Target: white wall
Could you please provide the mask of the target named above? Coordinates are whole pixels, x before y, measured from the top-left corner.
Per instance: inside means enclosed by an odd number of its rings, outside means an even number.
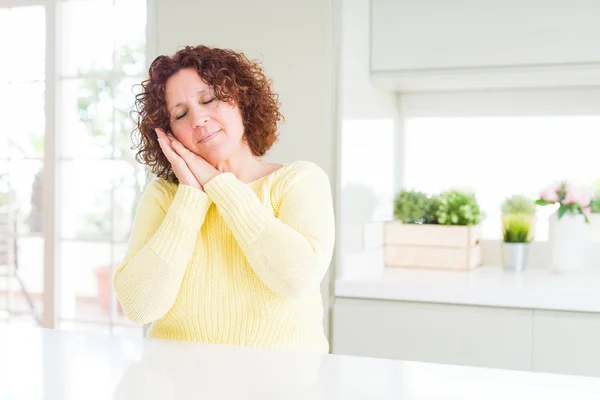
[[[287,162],[299,159],[306,159],[316,162],[333,178],[335,169],[333,102],[333,94],[332,11],[330,2],[318,0],[296,1],[267,0],[255,1],[225,0],[216,1],[192,0],[154,0],[157,25],[155,29],[155,54],[171,54],[184,45],[204,45],[230,48],[243,52],[250,58],[262,60],[266,74],[273,79],[275,90],[279,93],[286,122],[282,127],[280,139],[268,157],[274,161]]]
[[[321,166],[329,176],[334,190],[337,184],[336,170],[337,158],[336,131],[337,127],[335,97],[337,59],[333,47],[334,34],[333,7],[331,1],[315,0],[262,0],[258,1],[226,0],[213,1],[201,0],[149,0],[149,21],[155,20],[157,25],[149,27],[149,60],[160,54],[172,54],[181,46],[203,44],[208,46],[225,47],[244,52],[249,58],[262,60],[266,74],[273,79],[274,88],[279,95],[286,121],[282,127],[280,139],[266,158],[275,162],[288,162],[300,159],[312,161]],[[323,281],[323,297],[327,308],[329,300],[329,277]],[[324,325],[328,327],[328,313]]]
[[[395,100],[389,91],[376,88],[370,83],[370,36],[371,22],[369,18],[370,0],[342,0],[339,5],[342,18],[341,55],[341,101],[342,118],[347,119],[365,119],[369,120],[383,118],[389,118],[395,114]]]
[[[369,246],[365,242],[365,224],[369,221],[380,218],[390,206],[388,191],[393,191],[394,151],[394,131],[396,127],[397,109],[395,96],[389,91],[375,88],[371,83],[369,62],[370,52],[369,32],[370,28],[369,10],[370,0],[347,0],[341,2],[342,33],[340,102],[342,118],[342,129],[340,137],[341,155],[341,168],[340,177],[342,188],[340,213],[342,217],[340,243],[342,260],[338,265],[338,273],[345,273],[349,264],[362,264],[352,262]]]

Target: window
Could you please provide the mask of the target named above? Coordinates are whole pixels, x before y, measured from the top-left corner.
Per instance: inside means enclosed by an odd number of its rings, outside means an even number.
[[[2,62],[0,68],[0,111],[3,127],[0,131],[0,308],[17,315],[28,314],[41,321],[44,270],[43,263],[44,238],[34,229],[41,223],[40,204],[38,200],[39,186],[39,173],[44,161],[45,105],[45,74],[46,14],[44,6],[29,6],[9,9],[0,9],[0,53],[11,56],[9,62]]]
[[[495,94],[448,95],[430,96],[426,101],[422,101],[425,96],[412,104],[409,98],[405,103],[407,115],[404,121],[404,156],[403,181],[406,187],[433,193],[452,188],[464,188],[474,191],[486,215],[482,225],[484,239],[501,239],[500,206],[505,198],[513,194],[525,194],[535,199],[543,187],[557,180],[565,179],[590,187],[600,176],[600,158],[597,150],[600,146],[600,110],[594,113],[574,101],[560,109],[549,103],[561,98],[561,92],[541,91],[539,101],[529,106],[524,98],[528,93],[502,94],[504,101],[498,102]],[[544,241],[548,236],[548,217],[553,209],[539,209],[535,240]],[[585,103],[587,91],[583,90],[580,103]]]
[[[44,274],[56,269],[57,277],[55,316],[60,329],[88,329],[112,332],[141,332],[141,328],[129,323],[120,310],[110,284],[111,273],[124,255],[135,208],[145,182],[144,172],[135,160],[130,135],[135,125],[130,115],[139,83],[145,78],[146,0],[68,0],[55,2],[41,1],[39,6],[0,8],[0,36],[11,40],[0,40],[0,50],[5,54],[15,54],[16,63],[3,63],[0,78],[8,77],[8,82],[0,82],[0,109],[8,110],[5,127],[0,133],[0,231],[0,239],[6,242],[6,264],[18,264],[19,274],[27,290],[21,288],[16,277],[0,278],[0,307],[12,315],[21,312],[41,315]],[[57,214],[50,214],[58,226],[58,237],[54,240],[58,262],[54,265],[44,264],[44,222],[41,202],[47,190],[57,199]],[[43,184],[44,170],[52,167],[57,178],[55,188]],[[52,139],[57,145],[55,157],[44,157],[44,142]],[[57,100],[54,114],[49,116],[45,104],[46,91]],[[56,58],[56,76],[47,76],[45,63]],[[46,132],[46,120],[55,121],[54,129]],[[58,37],[58,43],[46,43],[46,37]],[[58,19],[47,23],[47,14]],[[15,223],[2,225],[2,218]],[[34,307],[30,306],[27,297],[33,299]],[[52,53],[49,58],[45,52],[47,47]]]

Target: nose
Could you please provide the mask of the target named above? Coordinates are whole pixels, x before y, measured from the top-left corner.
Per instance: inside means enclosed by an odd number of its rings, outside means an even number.
[[[194,109],[190,110],[190,111],[192,115],[192,123],[194,128],[204,126],[210,119],[208,112],[201,107],[194,107]]]

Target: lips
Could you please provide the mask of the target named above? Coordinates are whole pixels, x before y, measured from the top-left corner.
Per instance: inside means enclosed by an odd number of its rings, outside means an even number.
[[[218,130],[212,132],[206,135],[199,140],[198,143],[204,143],[214,138],[215,137],[220,133],[222,129],[218,129]]]

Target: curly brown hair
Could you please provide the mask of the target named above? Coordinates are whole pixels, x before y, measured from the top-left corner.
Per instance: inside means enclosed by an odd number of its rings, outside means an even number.
[[[172,56],[158,56],[149,67],[148,79],[141,83],[142,91],[136,95],[135,110],[137,127],[133,133],[134,147],[137,151],[136,160],[149,168],[156,176],[177,183],[177,179],[157,140],[155,128],[162,128],[165,132],[170,131],[168,110],[166,104],[165,90],[167,80],[178,71],[187,68],[195,68],[201,78],[214,92],[215,97],[222,101],[235,103],[240,109],[244,126],[244,135],[254,156],[263,156],[278,139],[278,123],[284,118],[279,109],[278,95],[271,88],[272,81],[266,78],[258,61],[250,61],[244,54],[228,49],[212,48],[200,45],[195,47],[187,46],[177,52]]]

